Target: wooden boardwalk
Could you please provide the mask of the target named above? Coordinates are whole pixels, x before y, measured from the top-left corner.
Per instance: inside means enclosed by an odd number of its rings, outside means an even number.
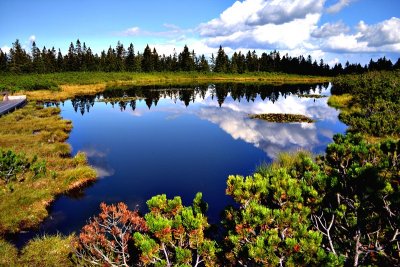
[[[27,101],[26,96],[9,96],[9,100],[5,101],[0,101],[0,116],[1,116],[9,112],[11,112],[20,107],[24,105],[25,105],[26,101]]]

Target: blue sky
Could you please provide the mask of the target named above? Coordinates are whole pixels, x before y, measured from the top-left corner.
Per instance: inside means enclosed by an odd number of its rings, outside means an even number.
[[[126,46],[133,42],[137,51],[142,51],[145,45],[155,46],[158,53],[172,54],[174,46],[178,51],[186,44],[197,53],[209,55],[216,52],[221,44],[229,54],[239,50],[245,51],[254,49],[259,53],[276,49],[294,56],[311,54],[316,59],[322,58],[331,64],[346,61],[366,63],[371,57],[375,59],[382,56],[388,57],[395,61],[400,57],[400,1],[396,0],[250,0],[237,1],[217,0],[200,0],[196,1],[172,0],[139,1],[127,0],[106,1],[102,0],[59,0],[55,1],[45,0],[30,1],[8,0],[1,0],[0,33],[0,48],[6,52],[17,38],[29,51],[32,39],[40,46],[60,48],[65,53],[70,42],[75,42],[78,38],[97,52],[115,45],[119,40]]]

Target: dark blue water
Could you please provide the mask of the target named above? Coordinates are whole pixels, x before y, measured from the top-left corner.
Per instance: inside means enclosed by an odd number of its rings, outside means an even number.
[[[99,179],[92,185],[80,191],[59,197],[50,208],[50,217],[41,225],[40,229],[19,235],[19,243],[39,233],[54,233],[59,232],[66,234],[79,231],[89,218],[99,212],[99,203],[104,202],[108,203],[125,202],[131,208],[146,211],[146,200],[155,195],[165,193],[170,198],[178,195],[182,197],[184,204],[189,205],[197,192],[203,192],[203,197],[209,204],[208,218],[213,224],[220,221],[220,212],[233,201],[225,195],[226,179],[231,174],[250,175],[260,163],[271,161],[279,152],[303,149],[322,154],[334,134],[344,132],[346,126],[337,120],[338,112],[326,104],[327,98],[299,98],[297,93],[308,93],[329,95],[331,85],[319,86],[287,86],[215,85],[195,87],[164,89],[138,88],[110,90],[101,95],[82,97],[60,104],[63,118],[72,120],[73,128],[69,140],[75,155],[79,150],[86,153],[90,163],[98,172]],[[295,113],[307,115],[317,120],[315,124],[299,123],[269,123],[264,121],[248,119],[248,113]],[[101,102],[99,100],[117,96],[136,96],[144,100],[109,103]]]

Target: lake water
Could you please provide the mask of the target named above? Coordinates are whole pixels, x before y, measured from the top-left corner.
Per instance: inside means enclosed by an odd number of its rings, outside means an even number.
[[[297,96],[306,93],[329,95],[331,86],[327,84],[323,85],[283,85],[279,86],[263,85],[219,84],[214,85],[191,86],[162,88],[148,87],[108,90],[101,95],[81,97],[59,104],[62,117],[72,120],[73,128],[68,141],[72,145],[73,155],[82,150],[87,154],[90,164],[98,171],[99,179],[85,189],[60,197],[51,205],[49,218],[37,230],[19,234],[16,243],[22,243],[36,234],[60,232],[64,234],[78,232],[91,216],[98,214],[100,202],[113,203],[122,201],[128,204],[130,208],[146,211],[146,200],[155,195],[165,193],[170,198],[178,195],[182,197],[184,204],[189,205],[197,192],[203,192],[204,200],[209,203],[208,217],[210,222],[215,223],[220,221],[220,213],[228,204],[232,204],[231,199],[225,195],[226,179],[231,174],[249,175],[255,170],[256,166],[264,162],[271,162],[276,155],[283,151],[309,150],[315,153],[323,153],[335,133],[343,133],[347,127],[337,119],[338,112],[327,105],[327,98],[307,98]],[[249,119],[247,115],[256,113],[292,113],[306,115],[315,119],[316,123],[271,123],[260,120]],[[116,102],[116,97],[136,97],[142,99],[120,102]],[[103,102],[108,99],[115,102]]]

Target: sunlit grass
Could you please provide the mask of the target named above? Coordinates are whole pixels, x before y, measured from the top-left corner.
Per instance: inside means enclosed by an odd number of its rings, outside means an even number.
[[[339,109],[345,109],[349,108],[350,102],[351,104],[352,96],[349,94],[343,94],[341,95],[331,95],[328,100],[328,105],[330,105],[332,107]]]
[[[31,240],[22,250],[19,258],[17,262],[19,266],[74,266],[70,259],[73,252],[72,241],[74,237],[72,235],[66,237],[59,235],[49,236],[38,237]]]
[[[71,150],[70,146],[65,142],[72,127],[71,121],[64,120],[59,116],[60,108],[44,108],[31,101],[27,106],[0,118],[0,147],[4,149],[11,149],[18,153],[24,153],[29,159],[36,155],[38,159],[46,161],[47,173],[42,177],[36,178],[28,171],[20,181],[15,181],[8,184],[0,183],[0,233],[14,233],[26,228],[37,226],[42,220],[48,216],[47,207],[54,200],[55,196],[63,193],[73,188],[78,187],[96,178],[96,172],[87,165],[86,157],[81,152],[73,158],[69,157]]]
[[[256,73],[234,74],[212,73],[184,72],[166,72],[144,73],[120,72],[63,72],[65,73],[42,74],[31,74],[17,75],[9,74],[3,75],[0,79],[0,88],[13,92],[17,92],[27,94],[29,99],[42,100],[65,100],[78,95],[93,94],[103,91],[108,87],[136,85],[160,85],[190,83],[241,82],[259,82],[275,84],[292,83],[310,83],[327,82],[330,78],[325,77],[311,76],[277,73]]]

